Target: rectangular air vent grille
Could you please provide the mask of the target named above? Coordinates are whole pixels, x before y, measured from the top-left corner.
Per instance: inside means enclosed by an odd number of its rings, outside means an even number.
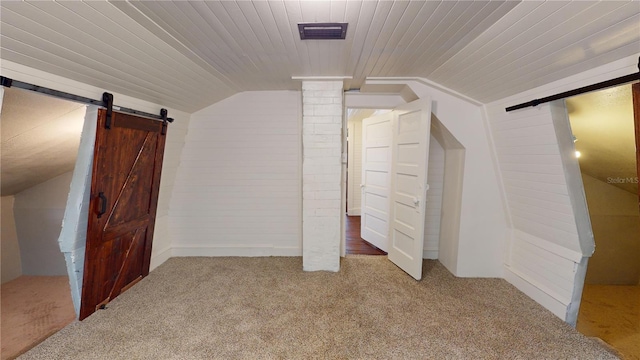
[[[298,25],[301,40],[330,40],[345,39],[347,27],[348,23],[304,23]]]

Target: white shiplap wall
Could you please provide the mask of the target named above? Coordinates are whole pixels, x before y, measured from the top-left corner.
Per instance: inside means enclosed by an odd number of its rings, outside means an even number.
[[[15,200],[13,210],[20,248],[23,275],[44,276],[59,276],[67,274],[67,268],[58,240],[60,233],[72,176],[72,172],[67,172],[56,177],[29,188],[15,195]]]
[[[170,231],[174,256],[265,256],[278,255],[301,256],[301,97],[298,91],[242,92],[193,114],[177,171],[170,211]]]
[[[487,107],[508,206],[510,211],[513,230],[506,256],[505,273],[506,279],[522,289],[524,281],[539,290],[529,294],[562,319],[566,319],[566,313],[572,298],[576,271],[575,264],[579,263],[581,258],[580,242],[557,139],[554,128],[551,107],[547,104],[506,114],[501,103]]]
[[[636,56],[626,58],[544,86],[488,104],[486,110],[495,147],[507,204],[512,224],[511,236],[506,245],[505,254],[505,278],[561,318],[571,323],[575,322],[582,286],[585,259],[591,256],[592,242],[582,234],[589,233],[591,229],[578,228],[581,209],[576,208],[574,183],[569,187],[567,173],[565,169],[569,167],[565,155],[561,156],[559,141],[556,135],[558,127],[554,125],[554,109],[548,104],[507,113],[505,107],[635,72]],[[564,142],[567,134],[560,134]]]
[[[535,108],[526,109],[511,113],[504,113],[504,108],[489,113],[494,138],[508,202],[514,227],[538,237],[548,240],[571,250],[580,251],[578,236],[553,123],[549,103]]]
[[[165,146],[158,204],[154,234],[154,243],[152,249],[152,257],[150,269],[153,269],[171,257],[171,252],[172,240],[170,236],[169,225],[169,208],[182,151],[184,146],[190,118],[187,114],[174,112],[177,117],[174,122],[169,125]],[[168,116],[173,116],[171,111]]]
[[[445,157],[445,150],[435,138],[431,136],[429,147],[428,173],[427,182],[429,186],[427,193],[425,228],[425,235],[423,257],[427,259],[438,259],[438,253],[440,238],[440,225],[442,208],[444,181]]]

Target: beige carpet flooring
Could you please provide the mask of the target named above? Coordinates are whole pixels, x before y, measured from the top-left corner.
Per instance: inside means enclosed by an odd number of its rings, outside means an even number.
[[[577,325],[577,329],[583,334],[600,338],[618,350],[625,360],[640,360],[640,286],[602,285],[585,285],[582,297],[582,301]]]
[[[617,359],[603,345],[579,333],[501,279],[461,279],[453,277],[442,265],[434,261],[425,261],[423,281],[416,282],[382,256],[357,256],[344,259],[340,273],[302,272],[301,258],[172,258],[131,289],[83,322],[74,322],[25,354],[19,359]]]
[[[11,359],[39,343],[53,333],[63,328],[76,319],[70,292],[69,280],[67,276],[23,276],[1,285],[1,332],[0,336],[1,344],[1,360]]]

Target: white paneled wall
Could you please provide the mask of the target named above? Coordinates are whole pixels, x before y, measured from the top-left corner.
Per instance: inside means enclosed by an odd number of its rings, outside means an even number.
[[[570,200],[549,104],[545,104],[535,108],[531,108],[505,114],[504,108],[490,108],[489,114],[506,193],[514,227],[537,237],[542,238],[574,251],[580,251],[577,229]]]
[[[459,221],[459,233],[446,240],[449,250],[443,256],[453,261],[446,261],[445,265],[454,275],[462,277],[502,277],[502,249],[507,230],[504,206],[501,201],[499,184],[491,153],[491,144],[482,117],[482,108],[477,104],[472,103],[456,95],[449,90],[445,91],[426,81],[409,81],[404,82],[420,97],[430,96],[433,102],[432,109],[433,114],[459,144],[455,149],[466,149],[460,165],[463,174],[461,194],[461,205]],[[442,260],[441,245],[438,253]],[[458,173],[457,169],[451,172]]]
[[[14,196],[2,196],[0,202],[1,207],[0,214],[1,225],[0,228],[0,254],[1,258],[0,265],[1,266],[0,273],[1,279],[0,283],[4,283],[17,278],[22,275],[22,268],[19,244],[13,211],[14,200]]]
[[[444,182],[445,158],[445,150],[435,138],[431,136],[429,147],[428,176],[427,182],[429,186],[427,193],[425,228],[425,235],[423,257],[427,259],[438,259],[438,253],[440,237],[440,224],[441,220]]]
[[[46,276],[58,276],[68,274],[65,260],[58,243],[58,238],[60,234],[72,176],[72,172],[67,172],[23,191],[15,195],[14,212],[17,233],[20,247],[23,275]]]
[[[548,104],[507,113],[505,107],[635,72],[636,57],[629,57],[541,87],[488,104],[486,109],[494,142],[508,208],[512,219],[512,233],[505,250],[505,278],[562,319],[574,324],[580,300],[586,260],[591,254],[588,236],[592,230],[580,220],[582,210],[577,208],[575,194],[580,192],[581,184],[568,183],[567,170],[570,166],[565,153],[561,157],[560,149],[568,150],[566,146],[560,144],[556,135],[559,128],[553,124],[557,109]],[[561,134],[562,140],[570,134]]]
[[[154,234],[154,239],[150,269],[152,270],[171,257],[171,252],[172,240],[170,236],[169,225],[169,207],[181,157],[182,150],[184,146],[188,128],[189,128],[189,117],[183,115],[176,119],[173,123],[169,124],[165,146],[159,196]],[[168,116],[175,116],[171,111]]]
[[[505,189],[507,203],[511,213],[513,233],[507,252],[505,277],[521,289],[523,281],[532,285],[539,290],[528,294],[564,320],[571,301],[576,271],[575,264],[580,262],[581,257],[580,242],[557,139],[555,133],[550,105],[546,104],[506,114],[501,103],[487,108]],[[562,257],[565,252],[572,255]]]
[[[301,135],[301,111],[300,92],[294,91],[242,92],[192,114],[181,159],[177,171],[171,203],[169,228],[174,256],[267,256],[276,255],[297,256],[301,255]]]
[[[565,249],[545,240],[531,235],[515,228],[508,249],[508,264],[505,264],[505,279],[517,287],[563,320],[567,320],[567,314],[573,298],[576,279],[581,258],[580,254]]]

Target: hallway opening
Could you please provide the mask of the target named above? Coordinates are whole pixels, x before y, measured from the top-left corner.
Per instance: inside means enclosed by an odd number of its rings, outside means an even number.
[[[568,113],[587,203],[596,248],[593,256],[589,259],[577,325],[577,329],[585,335],[600,338],[618,350],[625,358],[640,359],[640,211],[638,205],[638,173],[631,84],[573,97],[566,100]]]
[[[4,94],[0,98],[2,106],[1,141],[2,184],[1,189],[2,245],[1,327],[2,359],[14,358],[42,341],[74,320],[75,314],[65,259],[58,242],[73,170],[75,164],[86,107],[83,105],[15,88],[4,88]]]

